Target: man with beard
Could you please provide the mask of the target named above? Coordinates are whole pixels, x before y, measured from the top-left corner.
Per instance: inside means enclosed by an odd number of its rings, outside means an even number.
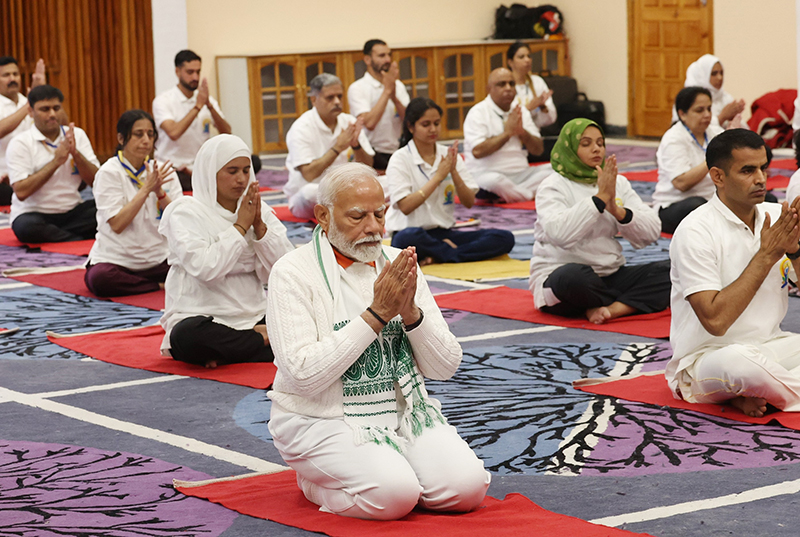
[[[349,86],[347,95],[351,114],[363,120],[370,142],[376,153],[374,159],[373,168],[384,171],[392,154],[398,149],[406,107],[410,99],[404,84],[399,79],[399,65],[391,60],[391,50],[383,40],[371,39],[364,46],[364,60],[367,70],[363,77]]]
[[[766,413],[768,404],[784,411],[800,412],[800,335],[782,331],[780,327],[788,309],[788,281],[800,272],[800,197],[789,204],[765,203],[767,170],[771,155],[760,135],[745,129],[731,129],[718,135],[707,144],[706,162],[717,192],[708,202],[693,211],[678,225],[670,247],[672,291],[671,298],[672,318],[670,341],[675,353],[666,368],[666,377],[675,397],[694,403],[730,404],[749,416],[760,417]]]
[[[33,124],[26,97],[20,94],[22,80],[18,64],[15,58],[8,56],[0,57],[0,205],[10,205],[13,192],[9,184],[8,170],[5,157],[8,145],[15,136],[25,131]],[[46,83],[44,60],[39,59],[32,77],[30,89]]]
[[[511,70],[499,68],[491,72],[488,82],[488,96],[469,110],[464,123],[464,140],[467,168],[482,190],[477,196],[509,202],[532,200],[541,181],[554,171],[549,165],[530,167],[527,160],[527,154],[540,155],[544,150],[543,140],[529,113],[516,100],[516,83]]]
[[[332,74],[323,73],[314,77],[309,84],[313,108],[305,112],[293,123],[286,136],[287,150],[286,167],[289,171],[289,177],[284,187],[291,213],[296,217],[310,220],[314,215],[319,183],[326,170],[333,169],[353,160],[372,166],[374,153],[363,127],[363,121],[343,112],[343,86],[341,80]]]
[[[92,186],[99,164],[85,131],[70,123],[67,128],[61,125],[63,96],[60,90],[48,85],[40,85],[28,92],[28,100],[34,125],[14,138],[9,145],[6,153],[11,185],[14,191],[11,207],[11,228],[21,242],[34,243],[74,241],[94,238],[96,231],[96,210],[94,200],[83,201],[79,189],[82,182]]]
[[[413,247],[401,250],[381,245],[386,207],[383,190],[373,169],[353,162],[328,173],[319,188],[319,204],[314,208],[318,225],[311,243],[285,255],[274,265],[269,281],[267,320],[277,371],[272,390],[267,395],[273,400],[269,428],[281,456],[297,473],[298,484],[308,500],[320,506],[320,510],[356,518],[389,520],[403,517],[416,506],[438,511],[467,512],[481,505],[491,477],[473,451],[441,414],[439,402],[427,395],[422,376],[442,380],[452,377],[462,358],[461,348],[445,322],[419,269]]]
[[[159,162],[170,161],[175,168],[184,191],[191,191],[191,175],[195,157],[203,143],[211,137],[211,122],[219,133],[230,134],[232,129],[219,108],[219,104],[209,93],[207,79],[200,80],[201,58],[191,50],[182,50],[175,56],[175,71],[179,82],[176,86],[156,97],[153,102],[153,114],[158,131],[158,135],[155,147],[155,156]]]

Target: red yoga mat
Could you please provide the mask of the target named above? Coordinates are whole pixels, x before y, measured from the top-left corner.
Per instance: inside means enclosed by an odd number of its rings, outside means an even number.
[[[627,178],[629,181],[652,182],[658,182],[658,169],[651,169],[653,170],[639,171],[632,171],[620,172],[620,174]]]
[[[310,220],[306,219],[299,218],[293,215],[289,210],[288,206],[284,205],[277,205],[272,207],[275,213],[279,220],[284,221],[303,223],[311,222],[316,223],[315,219]]]
[[[88,290],[84,282],[85,268],[77,268],[69,271],[36,274],[10,275],[9,278],[60,291],[101,300],[109,300],[118,303],[147,308],[159,311],[164,309],[164,290],[137,295],[106,298],[98,297]]]
[[[27,244],[19,241],[16,237],[11,228],[0,230],[0,245],[16,247],[39,247],[42,251],[54,253],[60,253],[81,256],[87,256],[95,241],[93,239],[78,241],[55,243]]]
[[[475,206],[485,206],[501,208],[505,209],[524,210],[536,210],[535,200],[526,201],[522,202],[502,203],[492,202],[488,202],[484,200],[476,200]]]
[[[58,336],[48,332],[48,339],[58,345],[81,353],[101,361],[132,368],[217,381],[260,389],[267,389],[273,382],[276,370],[275,366],[271,363],[230,364],[210,369],[178,361],[160,355],[160,346],[165,333],[159,325],[133,329],[93,333],[70,336]]]
[[[490,289],[464,291],[434,296],[440,308],[453,309],[533,323],[599,331],[613,332],[653,338],[669,338],[671,311],[667,310],[661,312],[623,317],[598,325],[591,323],[586,319],[568,318],[544,313],[535,308],[532,295],[529,290],[509,288],[504,286]]]
[[[790,177],[788,177],[781,175],[775,175],[767,178],[766,186],[767,190],[780,189],[786,189],[790,181]]]
[[[797,164],[795,159],[780,159],[774,160],[770,163],[770,168],[790,170],[797,170]]]
[[[725,405],[692,403],[674,398],[669,388],[663,373],[634,376],[630,378],[622,377],[607,380],[601,379],[599,383],[591,384],[597,379],[586,379],[573,384],[575,388],[585,392],[614,397],[620,399],[673,408],[688,410],[741,422],[757,424],[767,424],[774,420],[786,427],[791,429],[800,430],[800,413],[792,412],[775,412],[759,418],[748,416],[733,407]]]
[[[425,536],[448,537],[479,535],[485,537],[505,537],[534,534],[540,537],[580,536],[585,537],[608,537],[646,535],[594,524],[576,518],[547,511],[519,494],[509,494],[502,501],[488,496],[477,510],[462,514],[440,514],[416,510],[398,521],[372,521],[350,518],[319,511],[318,507],[307,500],[297,486],[295,471],[289,470],[273,474],[252,476],[196,486],[186,486],[182,483],[176,483],[175,488],[186,495],[206,499],[243,514],[273,521],[286,525],[335,537],[410,537]]]

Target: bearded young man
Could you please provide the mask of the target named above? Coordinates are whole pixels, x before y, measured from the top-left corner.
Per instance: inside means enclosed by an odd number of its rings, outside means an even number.
[[[278,372],[269,395],[273,402],[269,427],[275,444],[285,461],[297,472],[298,484],[308,499],[324,511],[357,518],[389,520],[403,517],[418,505],[430,510],[465,512],[480,506],[491,479],[483,464],[442,415],[439,402],[428,397],[422,376],[442,380],[452,377],[461,361],[462,351],[441,314],[424,279],[420,277],[414,248],[399,250],[381,245],[386,199],[374,169],[353,162],[328,173],[320,185],[315,215],[319,223],[311,243],[285,255],[274,267],[270,277],[267,320]]]

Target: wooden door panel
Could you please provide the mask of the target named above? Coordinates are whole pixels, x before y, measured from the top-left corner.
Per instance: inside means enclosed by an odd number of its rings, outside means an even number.
[[[256,152],[286,149],[285,140],[286,134],[294,121],[303,112],[300,99],[302,84],[298,67],[299,57],[295,55],[252,60],[251,79],[255,81],[258,88],[251,103],[253,120],[254,146]]]

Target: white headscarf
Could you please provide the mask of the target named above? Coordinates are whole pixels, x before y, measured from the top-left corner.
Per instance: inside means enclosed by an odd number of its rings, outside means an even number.
[[[710,54],[705,54],[688,66],[686,73],[686,77],[684,87],[697,86],[707,89],[711,93],[712,103],[712,115],[716,118],[725,106],[734,100],[733,96],[722,88],[718,89],[713,86],[710,81],[711,73],[716,63],[721,63],[718,57]],[[673,122],[678,120],[677,112],[673,104]]]

